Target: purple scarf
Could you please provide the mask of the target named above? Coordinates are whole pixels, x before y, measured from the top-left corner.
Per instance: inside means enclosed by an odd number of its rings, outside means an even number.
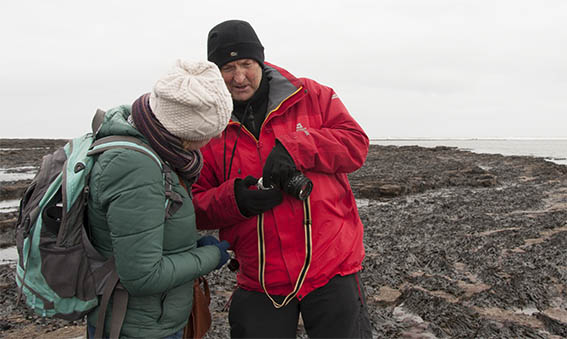
[[[200,151],[188,151],[183,148],[181,139],[168,132],[155,116],[150,108],[149,101],[150,94],[148,93],[143,95],[134,102],[132,106],[132,116],[136,129],[146,137],[154,151],[165,161],[171,166],[174,171],[187,180],[189,187],[196,181],[203,166],[202,155]]]

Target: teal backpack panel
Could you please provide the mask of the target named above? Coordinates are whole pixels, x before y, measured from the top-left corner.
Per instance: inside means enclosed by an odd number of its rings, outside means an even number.
[[[102,263],[106,261],[101,255],[94,252],[88,254],[82,239],[86,234],[83,223],[83,216],[86,198],[85,189],[94,160],[87,154],[94,141],[92,133],[71,140],[62,149],[45,157],[40,170],[26,191],[20,205],[20,215],[17,225],[17,244],[19,259],[16,269],[16,281],[21,293],[25,298],[26,304],[41,316],[56,317],[72,320],[79,319],[98,304],[94,278],[89,267],[89,257]],[[84,164],[81,170],[74,172],[78,163]],[[70,213],[72,206],[79,209]]]

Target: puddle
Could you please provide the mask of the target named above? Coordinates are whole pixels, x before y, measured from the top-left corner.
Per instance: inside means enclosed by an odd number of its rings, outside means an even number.
[[[420,323],[424,323],[424,320],[418,315],[412,313],[407,310],[401,305],[396,307],[395,307],[392,314],[394,318],[398,321],[403,322],[410,322],[419,324]]]
[[[22,166],[24,167],[8,168],[0,168],[0,182],[17,181],[22,180],[33,179],[37,171],[37,167],[33,166]]]
[[[4,249],[0,249],[0,264],[16,263],[18,257],[17,250],[15,246],[11,247],[5,248]]]
[[[563,165],[567,165],[567,159],[545,159],[545,160],[553,162],[557,164]]]
[[[357,207],[359,208],[363,207],[367,207],[369,205],[370,201],[370,199],[355,199]]]
[[[532,315],[536,314],[540,312],[538,309],[534,308],[523,308],[525,309],[520,309],[515,311],[516,314],[522,314],[531,316]]]
[[[19,200],[3,200],[5,201],[0,201],[0,213],[6,213],[13,212],[17,210],[19,206]]]
[[[0,151],[12,151],[29,150],[38,150],[49,149],[49,147],[28,147],[24,148],[0,148]]]

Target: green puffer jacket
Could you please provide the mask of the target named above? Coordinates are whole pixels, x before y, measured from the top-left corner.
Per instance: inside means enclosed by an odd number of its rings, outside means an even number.
[[[220,252],[216,246],[197,247],[196,242],[200,236],[196,230],[194,208],[190,197],[175,174],[173,190],[183,196],[183,206],[165,222],[165,189],[162,172],[156,162],[147,155],[131,150],[121,148],[108,150],[97,158],[91,174],[88,207],[89,225],[94,246],[105,258],[114,255],[120,281],[129,293],[128,307],[120,337],[158,338],[173,334],[184,327],[191,311],[193,295],[193,280],[210,272],[219,264]],[[98,136],[121,135],[134,136],[146,142],[143,136],[127,122],[131,106],[120,106],[107,112]],[[88,315],[88,324],[96,326],[98,308]],[[105,321],[105,335],[108,336],[110,330],[109,315]]]

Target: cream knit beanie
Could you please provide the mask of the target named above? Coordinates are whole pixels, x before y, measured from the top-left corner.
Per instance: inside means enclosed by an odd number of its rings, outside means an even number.
[[[206,61],[193,62],[189,61],[177,60],[175,67],[156,83],[149,100],[150,106],[155,116],[170,133],[184,140],[197,141],[208,139],[221,133],[228,123],[233,109],[232,99],[218,68],[214,63]]]

